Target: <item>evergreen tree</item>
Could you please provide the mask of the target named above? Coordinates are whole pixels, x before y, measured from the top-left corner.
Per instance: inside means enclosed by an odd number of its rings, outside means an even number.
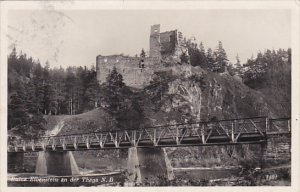
[[[50,71],[51,77],[53,80],[52,85],[53,85],[55,97],[56,101],[52,103],[50,107],[53,114],[54,113],[55,115],[62,114],[67,114],[68,109],[66,103],[65,81],[65,75],[66,75],[64,70],[60,65],[60,68],[58,69],[53,69]]]
[[[36,96],[35,91],[36,91],[34,83],[32,79],[31,79],[26,86],[27,94],[27,105],[26,103],[27,107],[25,108],[27,108],[29,113],[37,113],[38,109],[37,111]]]
[[[77,90],[76,89],[76,79],[75,75],[74,68],[70,67],[68,67],[66,71],[67,75],[66,73],[65,85],[65,89],[64,90],[66,94],[66,98],[65,102],[67,107],[68,114],[72,115],[75,114],[75,106],[76,106],[75,102]]]
[[[14,128],[18,128],[22,126],[27,124],[29,120],[29,116],[28,111],[26,105],[27,105],[26,101],[27,97],[24,85],[21,81],[18,81],[16,85],[17,91],[11,96],[11,100],[9,105],[8,106],[8,125],[9,129]],[[20,130],[23,131],[25,130]]]
[[[233,69],[230,65],[228,68],[229,73],[231,73],[231,75],[235,75],[242,76],[243,70],[243,68],[240,61],[239,55],[237,53],[236,58],[236,64],[235,62]]]
[[[108,76],[106,81],[107,85],[106,88],[107,94],[106,101],[107,102],[109,107],[108,108],[109,111],[112,116],[116,116],[116,115],[121,107],[121,106],[124,101],[124,84],[122,75],[119,72],[118,74],[117,70],[115,66],[112,71]]]
[[[218,46],[215,52],[214,53],[215,61],[213,71],[218,73],[222,73],[225,72],[225,69],[228,63],[227,55],[224,48],[223,47],[222,43],[220,40],[218,43]]]
[[[108,104],[106,109],[112,118],[111,122],[113,122],[112,128],[122,129],[137,128],[141,127],[145,120],[145,118],[142,107],[142,99],[139,95],[134,93],[124,84],[122,74],[118,73],[116,68],[114,67],[111,73],[108,75],[104,90],[104,101]]]
[[[146,53],[145,53],[144,49],[142,49],[140,55],[141,58],[145,58],[146,57]]]
[[[198,58],[199,56],[199,63],[200,67],[204,69],[208,69],[209,68],[208,61],[206,55],[204,46],[202,42],[200,42],[199,49],[200,50],[199,54]]]
[[[198,48],[197,48],[192,45],[188,45],[188,50],[190,57],[190,62],[192,66],[199,66],[200,64],[199,57],[200,53]],[[188,59],[186,53],[184,53],[184,56],[183,54],[181,60],[186,63],[188,62]]]
[[[210,48],[208,48],[207,51],[206,55],[206,59],[207,65],[210,70],[212,70],[214,66],[215,60],[212,49]]]
[[[17,56],[16,47],[14,47],[12,51],[8,57],[8,70],[9,72],[13,70],[13,69],[17,69],[18,68],[17,64],[18,66],[18,60]]]
[[[89,109],[94,109],[94,108],[99,106],[100,96],[101,98],[100,91],[100,87],[98,82],[96,78],[96,74],[92,75],[91,74],[91,78],[89,82],[86,87],[88,88],[86,90],[85,93],[86,108]]]
[[[128,95],[119,112],[118,113],[116,120],[117,120],[117,126],[122,129],[137,129],[143,127],[145,123],[145,117],[142,105],[143,102],[141,97],[137,94],[130,93],[132,94]]]
[[[43,78],[43,69],[38,61],[37,65],[35,67],[33,74],[33,83],[35,87],[35,101],[37,112],[35,113],[39,113],[39,112],[43,113],[45,108],[45,101],[44,103],[45,94],[44,90],[45,82]]]

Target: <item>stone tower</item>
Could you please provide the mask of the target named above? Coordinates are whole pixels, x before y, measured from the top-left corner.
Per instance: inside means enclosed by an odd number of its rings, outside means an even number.
[[[150,49],[149,56],[153,58],[160,59],[161,59],[161,53],[160,36],[160,25],[158,24],[151,26],[150,39]]]

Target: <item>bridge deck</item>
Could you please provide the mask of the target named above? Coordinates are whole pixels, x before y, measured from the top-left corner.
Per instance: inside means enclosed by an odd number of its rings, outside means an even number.
[[[65,151],[88,150],[115,149],[135,147],[174,147],[193,146],[216,145],[251,144],[266,142],[269,134],[290,134],[290,119],[269,119],[265,117],[258,117],[254,118],[250,118],[204,122],[189,124],[181,124],[160,126],[135,130],[119,130],[84,134],[78,135],[69,135],[46,137],[36,140],[15,140],[9,141],[8,152],[21,152],[44,151]]]

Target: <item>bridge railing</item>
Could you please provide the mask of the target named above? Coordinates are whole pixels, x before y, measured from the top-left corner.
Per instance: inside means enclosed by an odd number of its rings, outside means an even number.
[[[50,147],[53,151],[58,147],[65,149],[71,146],[77,149],[79,145],[86,145],[87,149],[92,144],[98,143],[102,147],[109,143],[113,144],[113,147],[119,147],[121,143],[128,143],[136,147],[140,141],[150,141],[154,146],[158,145],[160,141],[168,139],[175,142],[179,146],[186,138],[198,138],[201,143],[205,144],[213,137],[224,136],[228,138],[228,142],[237,142],[243,134],[257,134],[264,137],[268,127],[274,127],[278,128],[280,123],[280,119],[269,121],[267,117],[255,117],[253,118],[233,119],[194,123],[176,124],[164,125],[133,130],[134,129],[124,130],[117,130],[105,131],[82,134],[51,136],[43,137],[37,140],[24,140],[20,139],[11,141],[8,148],[18,150],[22,147],[24,151],[30,147],[33,151],[38,147],[44,150]]]

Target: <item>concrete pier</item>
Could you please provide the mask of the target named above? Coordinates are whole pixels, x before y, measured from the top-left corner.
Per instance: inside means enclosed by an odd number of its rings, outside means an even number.
[[[131,147],[133,148],[129,148],[128,157],[128,165],[129,179],[131,182],[140,183],[148,179],[150,180],[153,179],[158,179],[158,177],[168,178],[170,180],[174,179],[174,174],[172,169],[171,164],[164,149],[160,148],[141,148]]]
[[[50,151],[52,152],[39,152],[38,158],[36,166],[36,174],[41,175],[53,175],[60,176],[75,175],[79,175],[80,173],[76,162],[73,156],[72,152],[68,151],[60,152],[56,152]]]

